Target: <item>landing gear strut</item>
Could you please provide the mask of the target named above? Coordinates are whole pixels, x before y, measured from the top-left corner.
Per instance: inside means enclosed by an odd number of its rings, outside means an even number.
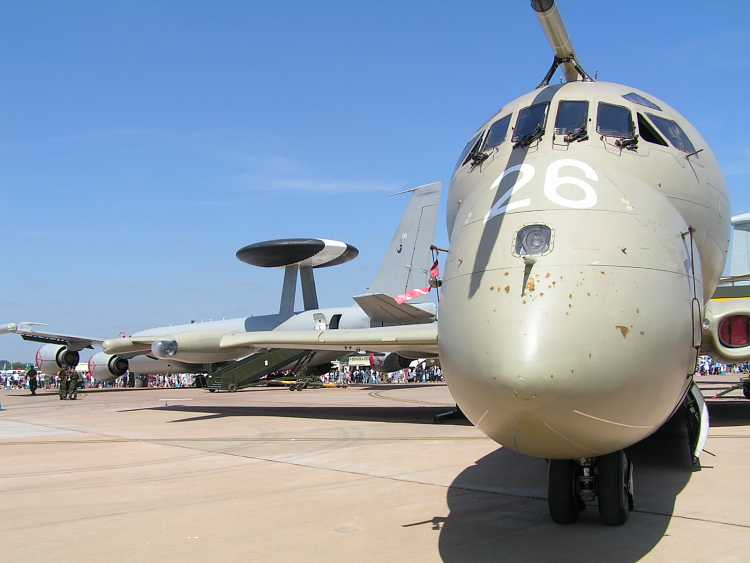
[[[604,524],[613,526],[624,524],[633,508],[633,465],[622,450],[597,458],[586,458],[578,460],[551,460],[549,464],[548,481],[548,503],[551,517],[557,524],[571,524],[577,520],[579,512],[585,508],[587,502],[598,501],[600,519]]]

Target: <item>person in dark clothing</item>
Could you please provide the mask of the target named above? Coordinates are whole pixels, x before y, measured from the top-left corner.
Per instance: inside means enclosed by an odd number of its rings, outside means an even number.
[[[75,369],[71,368],[69,370],[68,383],[67,398],[74,401],[77,397],[77,393],[79,380],[79,376]]]
[[[30,391],[32,395],[36,395],[36,391],[38,387],[37,373],[34,367],[30,367],[26,374],[29,386]]]
[[[68,371],[64,368],[59,370],[58,374],[59,388],[59,397],[61,401],[67,399],[68,385]]]

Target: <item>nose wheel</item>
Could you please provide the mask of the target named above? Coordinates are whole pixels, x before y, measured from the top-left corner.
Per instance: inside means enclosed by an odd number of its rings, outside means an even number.
[[[598,458],[597,465],[598,471],[597,490],[600,518],[604,524],[614,526],[623,524],[628,520],[629,511],[633,509],[633,492],[632,465],[623,451],[618,451]]]
[[[561,524],[572,524],[578,519],[578,512],[582,509],[583,502],[580,497],[578,483],[578,464],[572,460],[551,460],[548,469],[548,503],[550,514],[554,522]]]
[[[607,525],[615,526],[624,524],[633,508],[633,467],[623,450],[596,458],[587,458],[579,460],[550,460],[548,471],[548,504],[551,517],[557,524],[572,524],[577,520],[579,512],[585,508],[587,502],[597,501],[601,521]]]

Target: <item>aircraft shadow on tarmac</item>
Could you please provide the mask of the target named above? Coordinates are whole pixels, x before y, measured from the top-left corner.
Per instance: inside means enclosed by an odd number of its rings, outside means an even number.
[[[433,416],[447,412],[450,408],[442,406],[386,406],[380,407],[360,406],[342,406],[338,407],[324,406],[221,406],[199,405],[171,405],[125,410],[119,412],[146,411],[160,411],[194,413],[200,415],[169,421],[173,423],[182,423],[230,417],[286,417],[316,419],[372,421],[396,423],[434,424]],[[464,425],[471,425],[464,417],[447,419],[441,424]]]
[[[635,561],[644,556],[661,541],[672,517],[676,497],[686,486],[693,472],[685,428],[678,416],[654,435],[630,448],[628,452],[635,464],[636,510],[623,527],[608,527],[599,523],[597,506],[590,506],[580,514],[578,523],[567,526],[556,525],[549,519],[546,501],[546,461],[527,457],[501,448],[484,457],[458,475],[449,488],[447,498],[450,511],[447,517],[435,516],[430,520],[407,525],[429,525],[440,531],[439,546],[442,559],[447,562],[470,561],[598,561],[618,562]],[[742,405],[711,405],[712,420],[716,426],[743,425],[750,423],[750,403]],[[712,457],[703,455],[703,470],[710,470]]]
[[[743,399],[725,399],[709,402],[708,404],[710,413],[711,427],[740,426],[750,425],[750,401]]]
[[[450,485],[447,494],[448,516],[425,514],[425,520],[401,524],[405,528],[430,525],[439,535],[439,552],[445,562],[516,561],[607,561],[611,563],[636,561],[650,552],[663,538],[672,516],[676,497],[685,488],[693,472],[684,420],[678,416],[654,435],[630,448],[627,453],[635,463],[636,510],[623,527],[606,527],[599,522],[596,506],[590,506],[580,514],[578,523],[568,526],[556,525],[549,519],[545,495],[547,465],[545,460],[526,457],[504,448],[498,448],[461,472]],[[392,422],[431,423],[433,415],[445,411],[445,407],[400,407],[198,406],[174,405],[132,410],[147,410],[206,414],[177,420],[171,422],[188,422],[235,416],[255,417],[259,416]],[[750,425],[750,402],[710,403],[713,427]],[[704,470],[710,470],[712,457],[705,454],[702,460]],[[469,424],[463,419],[451,419],[450,424]]]

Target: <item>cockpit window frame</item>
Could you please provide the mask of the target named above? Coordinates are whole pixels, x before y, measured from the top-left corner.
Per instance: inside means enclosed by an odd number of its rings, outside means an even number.
[[[695,153],[696,149],[694,144],[682,127],[678,124],[676,120],[668,118],[664,116],[655,115],[647,112],[646,115],[650,122],[654,125],[661,135],[667,139],[671,146],[680,151],[687,154]],[[660,122],[665,122],[676,127],[679,133],[676,137],[679,141],[677,144],[674,140],[672,132],[665,129]]]
[[[553,127],[553,131],[555,135],[565,135],[574,131],[558,131],[558,122],[562,105],[567,103],[574,104],[585,104],[586,111],[583,124],[583,128],[587,131],[590,117],[590,112],[591,102],[587,99],[565,99],[558,102],[555,114],[555,121]]]
[[[645,116],[642,112],[636,112],[636,116],[639,139],[656,146],[669,147],[669,144],[662,134],[657,129]]]
[[[517,133],[523,113],[532,108],[539,105],[546,106],[544,117],[542,124],[542,133],[546,132],[546,129],[549,118],[551,104],[549,100],[545,101],[539,102],[519,109],[517,113],[514,126],[512,130],[511,141],[516,144],[521,138],[533,132],[534,131],[530,131],[521,137]]]
[[[598,101],[597,105],[596,124],[596,132],[605,137],[620,138],[624,139],[631,138],[635,135],[636,129],[636,125],[633,116],[633,112],[629,107],[604,101]],[[611,131],[602,131],[600,128],[600,119],[602,106],[607,106],[624,110],[629,113],[630,121],[630,135],[618,135]]]
[[[481,148],[482,153],[500,146],[507,140],[513,113],[511,112],[493,122],[491,126],[488,129],[483,141]],[[506,121],[502,139],[492,146],[488,146],[492,133],[496,126],[500,125],[504,121]]]
[[[454,172],[466,165],[474,154],[479,148],[484,139],[486,129],[483,128],[468,141],[464,147],[454,169]]]

